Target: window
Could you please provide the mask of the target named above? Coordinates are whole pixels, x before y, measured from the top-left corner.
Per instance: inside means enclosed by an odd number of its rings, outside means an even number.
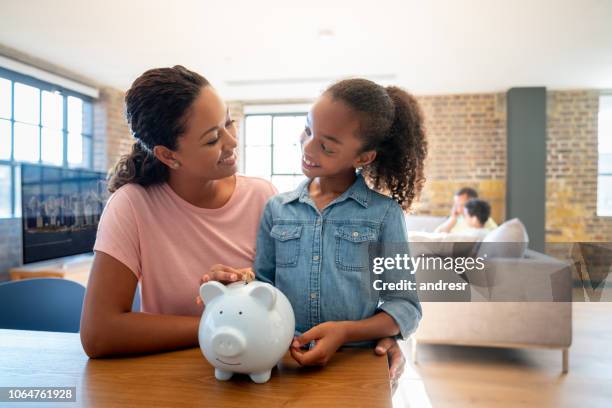
[[[93,110],[91,98],[43,81],[2,68],[0,68],[0,218],[14,217],[20,215],[20,163],[34,163],[69,168],[91,168],[93,159],[92,149],[93,117]]]
[[[597,212],[598,216],[612,216],[612,95],[604,95],[600,97],[600,104],[598,120],[598,150],[599,154],[598,167],[598,190],[597,195],[598,199]]]
[[[275,113],[249,113],[245,115],[244,150],[244,170],[246,175],[262,177],[271,181],[280,192],[294,190],[304,178],[301,168],[301,150],[299,138],[304,129],[306,121],[306,114],[305,110],[301,112]]]

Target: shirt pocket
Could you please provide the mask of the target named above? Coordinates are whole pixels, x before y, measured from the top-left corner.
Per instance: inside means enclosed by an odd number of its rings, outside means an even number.
[[[275,252],[276,266],[281,267],[293,267],[297,266],[299,253],[299,246],[302,229],[302,225],[287,225],[279,224],[273,226],[270,233],[271,237],[275,240]]]
[[[377,231],[372,227],[360,225],[344,225],[337,228],[335,232],[336,242],[336,264],[338,268],[347,271],[362,272],[368,270],[369,258],[369,247],[370,243],[377,241],[378,237]]]

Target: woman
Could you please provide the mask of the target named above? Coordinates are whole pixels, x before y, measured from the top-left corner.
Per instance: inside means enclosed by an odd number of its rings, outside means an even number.
[[[148,70],[136,80],[126,94],[127,118],[136,141],[130,154],[122,158],[113,171],[108,188],[112,193],[100,222],[95,247],[95,256],[86,294],[81,324],[81,340],[85,351],[91,358],[138,353],[151,353],[198,346],[198,328],[203,306],[195,303],[200,281],[210,279],[228,282],[240,279],[244,268],[251,267],[255,256],[256,231],[266,202],[276,191],[266,180],[237,175],[236,129],[225,104],[205,78],[181,66]],[[400,376],[405,361],[394,339],[386,338],[379,342],[375,353],[390,356],[392,379]],[[135,290],[140,280],[142,296],[142,313],[131,313],[131,306]]]

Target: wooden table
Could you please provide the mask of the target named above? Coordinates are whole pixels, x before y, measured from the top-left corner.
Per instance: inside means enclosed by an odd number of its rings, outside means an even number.
[[[137,357],[90,360],[83,351],[78,334],[11,330],[0,330],[0,386],[30,387],[49,386],[76,387],[77,403],[64,402],[62,406],[78,406],[183,407],[190,406],[252,408],[277,407],[391,407],[391,400],[387,359],[374,355],[373,350],[361,349],[341,349],[325,368],[302,368],[287,354],[273,371],[271,380],[265,384],[255,384],[246,376],[236,375],[228,382],[216,381],[212,367],[205,359],[198,348]],[[44,406],[53,407],[55,403],[44,402]],[[29,406],[17,404],[11,402],[10,406]]]

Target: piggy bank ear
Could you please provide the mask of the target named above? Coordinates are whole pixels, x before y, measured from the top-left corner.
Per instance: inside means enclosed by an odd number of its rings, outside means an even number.
[[[224,285],[216,281],[211,281],[201,285],[200,290],[200,296],[203,301],[205,305],[215,298],[225,293],[226,289]]]
[[[272,309],[276,301],[276,292],[275,288],[270,285],[266,284],[262,284],[257,286],[250,291],[249,295],[254,298],[268,309]]]

